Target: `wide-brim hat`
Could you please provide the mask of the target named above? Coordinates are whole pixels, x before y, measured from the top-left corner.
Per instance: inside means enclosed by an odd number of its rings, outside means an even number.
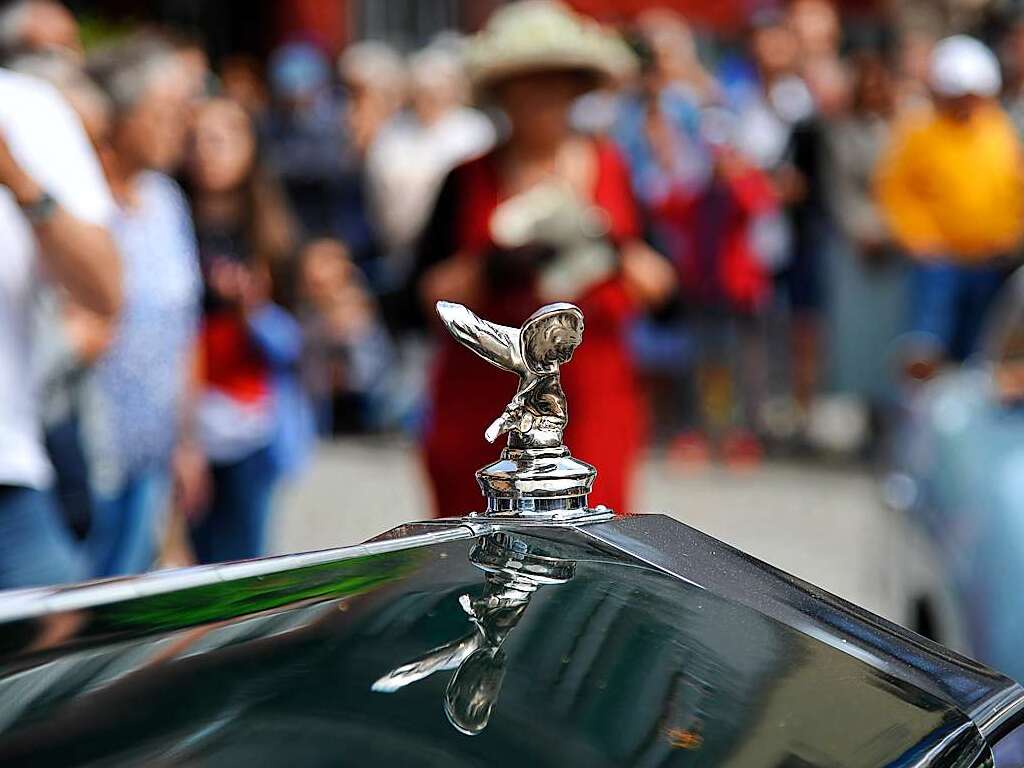
[[[465,52],[466,69],[477,100],[487,100],[496,85],[509,78],[524,74],[548,71],[576,71],[591,76],[590,82],[594,87],[632,75],[638,68],[637,58],[619,35],[587,17],[582,16],[561,3],[550,0],[524,0],[499,8],[490,18],[485,28],[471,38]]]

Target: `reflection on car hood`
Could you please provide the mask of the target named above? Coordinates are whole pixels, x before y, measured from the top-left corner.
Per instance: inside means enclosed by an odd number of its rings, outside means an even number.
[[[340,765],[377,766],[972,765],[989,750],[982,738],[1011,723],[1021,689],[1005,677],[929,643],[673,521],[655,515],[570,528],[465,520],[406,528],[362,547],[46,592],[25,592],[0,602],[4,623],[0,678],[0,765]]]

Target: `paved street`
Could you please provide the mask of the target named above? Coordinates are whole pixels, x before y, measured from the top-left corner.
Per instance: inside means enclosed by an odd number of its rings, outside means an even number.
[[[876,486],[870,475],[858,470],[773,464],[752,472],[738,473],[715,470],[693,475],[684,474],[654,459],[643,469],[641,512],[663,512],[867,608],[893,617],[897,598],[886,589],[884,554],[891,529],[887,511],[878,503]],[[414,452],[406,445],[386,439],[348,440],[325,447],[307,476],[284,493],[273,539],[276,552],[309,550],[362,541],[402,522],[423,518],[426,507],[420,471]]]

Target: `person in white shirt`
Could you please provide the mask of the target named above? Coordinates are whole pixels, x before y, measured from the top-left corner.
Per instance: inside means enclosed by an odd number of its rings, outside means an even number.
[[[37,79],[0,69],[0,588],[73,581],[83,574],[82,564],[50,496],[52,473],[43,445],[36,382],[32,381],[33,303],[43,280],[60,285],[76,303],[103,318],[114,318],[121,302],[120,260],[106,226],[115,208],[95,155],[77,117],[53,87]]]
[[[183,462],[193,467],[201,459],[190,424],[197,333],[199,326],[202,283],[189,207],[180,188],[167,174],[180,165],[187,138],[187,123],[180,118],[188,111],[191,82],[174,49],[162,39],[142,35],[127,38],[89,56],[88,69],[107,98],[111,118],[107,138],[99,142],[98,154],[117,207],[110,229],[123,261],[123,309],[109,345],[94,369],[96,387],[90,415],[99,435],[90,457],[95,504],[87,544],[96,577],[142,573],[154,564],[174,485],[183,490],[186,479],[179,474],[172,483],[173,468]],[[204,475],[193,473],[192,482],[201,483]]]
[[[464,77],[460,61],[454,53],[439,46],[425,49],[412,56],[409,61],[411,109],[395,117],[381,131],[367,153],[367,173],[373,218],[386,253],[388,278],[393,285],[401,283],[411,265],[412,252],[433,205],[443,179],[458,164],[490,149],[496,139],[493,124],[483,113],[464,105]]]

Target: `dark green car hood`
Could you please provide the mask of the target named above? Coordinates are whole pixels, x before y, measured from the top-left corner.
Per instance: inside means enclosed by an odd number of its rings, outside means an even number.
[[[362,547],[149,576],[49,592],[23,592],[1,600],[0,766],[44,766],[648,766],[983,765],[990,741],[1016,721],[1021,689],[1009,679],[896,627],[665,517],[636,517],[579,527],[501,525],[471,520],[409,526]]]

